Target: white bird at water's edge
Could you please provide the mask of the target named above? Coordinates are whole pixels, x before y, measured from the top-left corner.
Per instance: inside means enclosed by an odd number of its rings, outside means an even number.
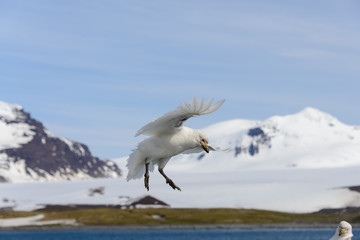
[[[334,235],[330,240],[351,240],[352,236],[353,238],[352,228],[351,224],[345,221],[341,221]]]
[[[161,117],[147,124],[138,131],[135,136],[142,135],[140,134],[151,136],[138,144],[138,147],[132,152],[127,160],[128,173],[127,177],[127,181],[139,178],[144,174],[144,181],[145,187],[149,192],[149,169],[151,172],[154,168],[154,165],[158,165],[158,170],[162,176],[166,179],[166,183],[170,185],[174,189],[181,190],[170,178],[166,176],[163,170],[171,157],[183,153],[195,153],[205,150],[208,154],[210,150],[218,150],[208,144],[208,137],[201,130],[193,129],[183,126],[184,122],[191,117],[209,114],[215,111],[224,103],[224,99],[212,105],[212,99],[204,102],[202,97],[197,101],[194,97],[188,104],[184,102],[177,108],[167,113]]]

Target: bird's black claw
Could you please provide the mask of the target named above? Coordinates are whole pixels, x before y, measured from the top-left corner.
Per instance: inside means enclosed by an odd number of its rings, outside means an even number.
[[[165,182],[168,184],[175,190],[177,189],[177,190],[181,191],[181,189],[176,185],[174,183],[171,179],[169,179]]]

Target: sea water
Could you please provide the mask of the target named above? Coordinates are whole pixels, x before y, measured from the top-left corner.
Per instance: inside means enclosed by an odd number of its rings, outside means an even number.
[[[0,239],[3,240],[241,240],[323,240],[327,240],[334,235],[335,231],[334,229],[293,229],[289,230],[279,229],[220,229],[212,229],[210,230],[72,230],[50,231],[6,231],[0,232]],[[354,239],[360,239],[360,230],[354,230]]]

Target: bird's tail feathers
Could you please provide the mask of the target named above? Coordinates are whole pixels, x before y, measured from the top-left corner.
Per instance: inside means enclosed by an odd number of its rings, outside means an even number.
[[[132,179],[137,179],[142,177],[145,173],[145,165],[146,157],[138,150],[136,150],[132,152],[127,160],[127,165],[126,165],[128,169],[127,181],[131,180]],[[149,165],[149,170],[153,172],[154,166],[151,162]]]

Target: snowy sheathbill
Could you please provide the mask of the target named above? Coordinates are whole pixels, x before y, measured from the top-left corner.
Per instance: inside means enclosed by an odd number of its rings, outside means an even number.
[[[139,143],[137,148],[132,152],[127,160],[128,173],[127,180],[139,178],[144,174],[144,180],[145,188],[149,191],[149,170],[153,171],[154,165],[158,165],[158,170],[162,176],[166,179],[166,183],[170,185],[174,189],[181,190],[164,172],[164,168],[172,156],[184,153],[191,153],[200,152],[204,149],[208,154],[210,150],[215,150],[215,148],[210,146],[208,142],[208,138],[202,130],[188,128],[183,125],[186,120],[192,117],[209,114],[217,110],[223,104],[225,100],[221,100],[212,106],[212,99],[204,102],[202,97],[197,101],[194,97],[188,104],[184,102],[177,108],[167,113],[161,117],[147,124],[138,131],[135,136],[144,135],[151,136]]]

